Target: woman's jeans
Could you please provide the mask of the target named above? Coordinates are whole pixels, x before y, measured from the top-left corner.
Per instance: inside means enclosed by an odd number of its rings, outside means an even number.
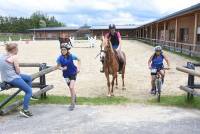
[[[15,79],[10,82],[9,83],[14,86],[24,91],[25,93],[23,104],[23,108],[24,110],[28,110],[29,104],[30,99],[32,95],[32,80],[30,76],[29,75],[21,74],[20,73],[21,78],[17,78]]]

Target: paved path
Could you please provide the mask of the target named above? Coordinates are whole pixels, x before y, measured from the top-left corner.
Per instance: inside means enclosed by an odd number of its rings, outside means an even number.
[[[35,115],[32,117],[27,119],[27,118],[20,117],[18,113],[16,113],[4,117],[0,117],[0,133],[3,134],[150,134],[200,134],[200,111],[170,107],[151,106],[135,104],[130,105],[110,106],[77,106],[76,110],[72,112],[68,111],[66,105],[42,105],[32,106],[31,109]]]

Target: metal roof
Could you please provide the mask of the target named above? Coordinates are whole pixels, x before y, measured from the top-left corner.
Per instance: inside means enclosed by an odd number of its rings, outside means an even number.
[[[200,3],[197,4],[192,6],[181,10],[176,12],[163,17],[151,22],[141,25],[135,28],[137,28],[142,27],[146,25],[148,25],[154,23],[160,22],[174,18],[180,16],[191,13],[195,11],[196,11],[200,10]]]
[[[78,27],[48,27],[44,28],[40,28],[32,29],[28,29],[31,31],[58,31],[71,30],[77,30],[80,28]]]
[[[85,27],[47,27],[45,28],[30,29],[28,30],[31,31],[64,31],[71,30],[78,31],[76,30],[87,28]],[[107,30],[108,28],[108,26],[106,25],[100,25],[96,26],[88,26],[87,29],[92,30]],[[136,28],[136,25],[116,25],[116,28],[119,29],[132,29]]]
[[[134,29],[136,26],[137,25],[116,25],[116,29]],[[94,30],[107,30],[108,29],[108,25],[99,25],[97,26],[93,26],[89,29]]]
[[[184,9],[176,12],[168,15],[157,20],[155,21],[158,22],[170,19],[176,17],[186,14],[191,13],[195,11],[200,10],[200,3],[197,4],[192,6]]]

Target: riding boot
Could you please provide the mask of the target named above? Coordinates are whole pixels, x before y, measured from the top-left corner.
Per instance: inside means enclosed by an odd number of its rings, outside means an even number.
[[[162,79],[162,84],[164,84],[164,76]]]
[[[100,69],[101,74],[102,73],[104,73],[104,68],[102,66]]]
[[[104,64],[104,59],[101,59],[102,65],[101,69],[100,67],[100,72],[103,73],[104,73],[104,69],[103,62]]]

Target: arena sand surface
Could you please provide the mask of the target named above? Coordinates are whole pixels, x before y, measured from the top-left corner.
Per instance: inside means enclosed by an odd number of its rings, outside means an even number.
[[[150,72],[147,66],[147,62],[149,58],[153,53],[153,47],[145,44],[138,41],[130,40],[122,40],[122,50],[126,53],[127,61],[125,80],[126,90],[122,91],[121,80],[121,75],[119,75],[119,88],[114,90],[115,96],[122,96],[130,98],[142,98],[142,99],[150,97],[149,93],[150,85]],[[80,58],[82,63],[81,67],[81,71],[77,78],[76,90],[78,96],[90,97],[103,96],[107,95],[107,88],[106,79],[104,74],[100,72],[101,62],[100,64],[99,57],[95,60],[95,56],[99,53],[100,49],[100,40],[94,48],[87,48],[90,44],[86,41],[75,41],[75,48],[72,48],[72,53],[76,54]],[[26,44],[23,42],[19,42],[19,61],[27,63],[48,63],[48,65],[55,65],[57,57],[60,55],[59,45],[59,41],[33,41]],[[172,69],[166,72],[166,77],[165,81],[163,95],[170,95],[181,94],[183,93],[179,88],[180,85],[187,85],[187,75],[175,70],[176,66],[181,66],[185,65],[188,60],[183,57],[173,54],[169,52],[163,52],[168,56],[171,63],[171,67]],[[62,77],[62,72],[58,70],[47,75],[47,84],[51,84],[56,87],[47,94],[55,95],[69,95],[69,92],[64,80]],[[22,68],[22,72],[25,73],[31,74],[38,71],[38,68]],[[4,53],[4,47],[0,46],[0,53]],[[15,90],[10,90],[3,93],[9,93]]]
[[[29,108],[33,112],[34,116],[28,119],[20,117],[18,112],[16,112],[6,116],[0,117],[0,133],[5,134],[36,134],[40,133],[57,134],[116,134],[147,134],[151,133],[156,134],[198,134],[200,133],[199,124],[200,126],[199,110],[170,107],[152,106],[141,104],[126,104],[128,105],[102,106],[76,106],[76,109],[72,112],[68,111],[66,105],[34,105]],[[153,47],[137,41],[123,41],[123,49],[127,56],[126,83],[126,91],[121,91],[121,80],[119,88],[115,90],[115,95],[131,98],[145,99],[150,98],[149,92],[150,82],[150,76],[147,64],[148,58],[153,54]],[[106,80],[104,75],[99,72],[101,64],[98,59],[93,58],[99,53],[99,47],[100,41],[95,48],[73,48],[72,52],[79,56],[82,61],[81,73],[78,76],[76,89],[78,96],[92,97],[99,96],[105,96],[107,92]],[[26,63],[37,62],[41,63],[45,62],[49,65],[55,65],[56,59],[60,53],[58,41],[36,41],[29,44],[20,44],[19,51],[20,49],[19,56],[20,62],[28,62]],[[184,66],[188,60],[184,58],[168,52],[165,52],[171,62],[171,70],[167,71],[163,94],[168,95],[182,94],[183,92],[178,87],[187,83],[187,75],[175,70],[176,66]],[[69,95],[67,88],[60,71],[56,71],[47,75],[47,83],[55,85],[55,88],[47,94],[60,95]],[[83,47],[88,46],[87,42],[83,41],[78,41],[75,47]],[[31,74],[38,71],[37,69],[26,69],[22,68],[23,72]],[[4,52],[3,47],[0,47],[0,53]],[[15,90],[10,90],[3,93],[10,93]]]

